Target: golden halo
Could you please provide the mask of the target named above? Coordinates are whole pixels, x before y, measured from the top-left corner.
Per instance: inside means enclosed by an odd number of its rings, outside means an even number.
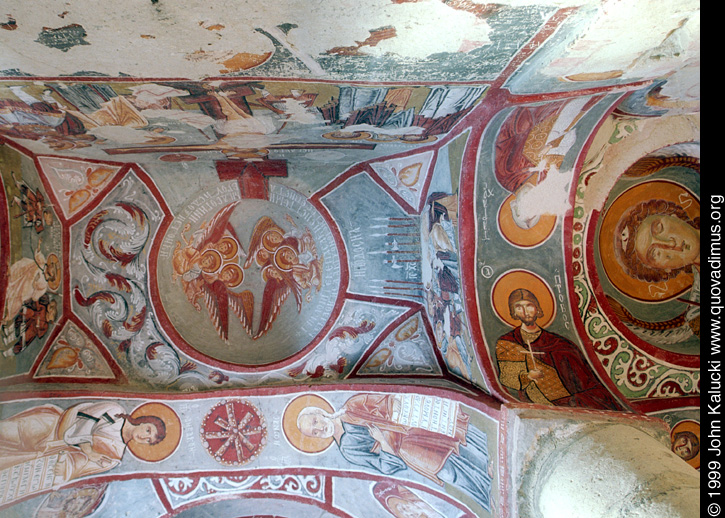
[[[677,433],[685,431],[689,431],[696,434],[699,438],[700,434],[700,430],[701,426],[698,422],[691,420],[684,420],[677,423],[673,428],[671,432],[671,438]]]
[[[278,230],[274,229],[270,229],[265,232],[262,237],[262,244],[265,249],[270,252],[274,252],[280,245],[284,238],[283,234]]]
[[[524,248],[531,248],[539,245],[546,241],[552,234],[556,226],[557,218],[555,215],[546,214],[539,217],[538,221],[530,227],[526,229],[516,223],[513,212],[512,203],[516,198],[516,194],[512,194],[504,200],[499,209],[498,216],[498,223],[500,232],[503,237],[512,244]],[[530,183],[525,183],[524,186],[536,184],[533,176],[534,181]]]
[[[676,434],[682,432],[691,432],[697,436],[698,440],[700,440],[700,425],[698,422],[690,420],[685,420],[676,424],[671,431],[670,437],[673,442]],[[697,469],[700,467],[700,452],[698,451],[697,455],[691,459],[684,461]]]
[[[242,269],[239,265],[234,263],[230,263],[225,266],[221,269],[220,276],[224,276],[226,274],[232,276],[230,280],[224,280],[225,285],[230,288],[236,288],[243,282],[244,278],[244,273]]]
[[[46,265],[44,271],[44,276],[50,291],[55,293],[59,287],[61,282],[61,271],[60,260],[56,254],[50,253],[46,259]]]
[[[361,131],[343,131],[334,131],[326,133],[322,135],[325,138],[335,140],[356,140],[369,138],[371,134],[369,132]]]
[[[398,135],[391,135],[383,133],[374,133],[376,134],[371,134],[365,139],[372,142],[396,142],[400,140]]]
[[[567,75],[559,78],[560,81],[580,82],[601,81],[618,78],[622,76],[624,72],[621,70],[611,70],[609,71],[603,72],[583,73]]]
[[[554,294],[549,286],[543,279],[531,272],[524,270],[511,270],[498,278],[494,284],[491,295],[493,309],[498,317],[507,324],[516,328],[521,322],[511,317],[508,301],[510,294],[517,289],[526,289],[535,295],[544,314],[537,323],[542,328],[548,327],[553,321],[556,315],[556,306]]]
[[[270,258],[270,253],[264,248],[260,248],[255,255],[255,261],[258,266],[262,267],[266,265]]]
[[[219,270],[222,264],[222,258],[220,253],[216,250],[212,249],[207,249],[202,255],[200,261],[200,265],[203,272],[209,273],[213,273]],[[205,260],[208,260],[211,259],[211,264],[207,266],[203,264]]]
[[[289,250],[293,253],[295,258],[297,258],[297,252],[290,246],[285,245],[278,248],[274,255],[274,262],[277,267],[282,271],[290,271],[295,264],[298,264],[291,261],[285,260],[283,251]]]
[[[153,445],[145,444],[130,440],[127,447],[135,457],[148,462],[158,462],[163,460],[170,456],[176,449],[180,443],[182,431],[180,419],[173,409],[162,403],[150,402],[152,403],[146,403],[138,407],[130,414],[132,418],[136,418],[149,415],[158,417],[163,421],[166,427],[166,435],[164,439],[158,443]]]
[[[273,278],[278,280],[282,278],[274,265],[269,264],[269,265],[263,267],[261,273],[262,278],[265,283],[269,281],[269,280]]]
[[[323,398],[314,394],[306,394],[297,397],[289,403],[284,411],[283,418],[283,430],[287,439],[291,445],[300,451],[313,454],[320,453],[327,449],[334,442],[334,437],[324,438],[316,438],[303,435],[297,426],[297,421],[299,413],[305,408],[310,406],[320,408],[329,413],[333,413],[335,409]]]
[[[399,138],[401,142],[414,144],[434,142],[438,138],[434,135],[422,136],[424,135],[403,135]]]
[[[219,251],[224,259],[232,259],[237,256],[239,249],[239,245],[235,239],[229,236],[224,236],[219,242],[216,247]],[[225,252],[222,250],[222,245],[229,245],[229,250]]]
[[[684,187],[673,182],[662,180],[654,180],[638,184],[628,189],[618,196],[606,211],[603,217],[599,232],[599,257],[607,277],[614,287],[628,297],[645,302],[664,302],[680,295],[691,288],[693,281],[693,273],[683,272],[665,283],[661,282],[654,283],[637,279],[627,274],[618,260],[614,244],[617,225],[625,213],[641,202],[658,199],[675,203],[683,208],[691,219],[700,215],[700,202],[694,194]]]

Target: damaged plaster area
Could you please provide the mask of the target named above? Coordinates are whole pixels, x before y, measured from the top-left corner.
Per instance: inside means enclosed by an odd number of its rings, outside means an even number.
[[[550,215],[559,217],[563,217],[570,208],[569,193],[572,176],[571,172],[558,171],[558,168],[552,166],[545,178],[534,185],[527,183],[516,193],[516,197],[512,205],[512,209],[516,223],[522,228],[527,229],[532,228],[542,216]]]
[[[189,0],[182,3],[159,0],[135,0],[118,4],[105,4],[102,10],[91,0],[73,0],[60,4],[46,0],[35,1],[31,4],[22,0],[7,0],[3,6],[8,18],[0,32],[0,71],[41,76],[73,75],[82,70],[108,76],[178,77],[199,79],[253,69],[270,60],[284,60],[274,71],[287,69],[289,76],[325,77],[327,70],[319,65],[319,57],[349,53],[374,59],[385,55],[409,63],[439,55],[461,55],[492,45],[492,33],[504,37],[502,28],[494,30],[489,20],[513,9],[532,10],[530,29],[533,35],[544,20],[535,9],[545,5],[552,10],[562,7],[585,4],[590,0],[548,0],[544,2],[501,0],[494,11],[480,9],[481,2],[430,0],[410,2],[395,0],[363,0],[355,2],[326,1],[311,3],[304,0],[259,2],[241,1],[232,5],[216,1]]]
[[[695,0],[668,2],[665,9],[663,2],[654,0],[636,1],[606,0],[600,5],[594,18],[587,21],[588,27],[575,41],[569,43],[563,54],[551,62],[544,72],[548,76],[571,82],[606,80],[616,78],[633,81],[672,75],[677,70],[677,80],[669,81],[664,96],[685,99],[699,99],[700,42],[700,2]]]

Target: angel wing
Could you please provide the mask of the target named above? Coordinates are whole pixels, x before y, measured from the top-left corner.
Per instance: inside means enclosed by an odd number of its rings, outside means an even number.
[[[258,251],[263,247],[262,237],[268,230],[275,230],[284,236],[284,230],[280,227],[268,216],[264,216],[257,221],[253,230],[248,252],[248,255],[243,268],[246,269],[253,263]]]
[[[283,305],[291,293],[295,296],[298,313],[301,311],[302,301],[301,289],[290,273],[284,272],[275,269],[276,274],[270,275],[266,283],[262,298],[261,316],[257,332],[253,338],[255,340],[267,333],[278,316]]]
[[[206,307],[210,318],[220,338],[227,343],[228,339],[229,313],[229,300],[227,288],[222,281],[217,280],[212,283],[204,283],[202,290]]]
[[[217,242],[224,237],[225,232],[230,232],[236,238],[236,233],[229,223],[229,219],[232,213],[240,201],[238,200],[226,205],[214,215],[214,216],[206,225],[198,243],[194,243],[194,248],[201,250],[206,246]]]
[[[254,297],[252,292],[248,290],[240,293],[232,292],[228,292],[229,300],[229,305],[232,310],[239,320],[246,332],[251,336],[253,332],[252,327],[253,311]]]
[[[218,279],[211,283],[205,283],[202,290],[206,307],[210,318],[219,336],[224,342],[228,342],[229,316],[229,310],[231,309],[237,317],[245,330],[248,334],[252,335],[253,295],[249,290],[239,293],[229,291],[225,284]]]

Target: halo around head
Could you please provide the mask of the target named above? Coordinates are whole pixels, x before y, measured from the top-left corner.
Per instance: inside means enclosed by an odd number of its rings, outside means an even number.
[[[274,263],[280,270],[285,271],[290,271],[295,263],[285,252],[291,252],[291,257],[297,259],[297,254],[293,248],[287,245],[279,246],[274,255]]]
[[[180,443],[181,435],[181,423],[179,418],[175,411],[163,403],[152,402],[143,404],[135,409],[130,415],[133,419],[145,416],[155,416],[159,418],[164,422],[166,429],[166,437],[154,445],[139,443],[132,440],[127,444],[127,447],[135,457],[148,462],[158,462],[167,458],[174,452]]]
[[[512,270],[505,273],[495,281],[491,294],[492,306],[497,316],[505,323],[513,327],[517,327],[521,323],[511,316],[508,302],[509,296],[515,289],[526,289],[535,295],[544,314],[537,323],[542,328],[549,326],[553,321],[556,314],[556,307],[554,295],[547,283],[541,278],[533,273],[525,270]]]
[[[219,243],[218,248],[220,252],[224,259],[229,260],[234,258],[239,252],[239,245],[235,239],[231,237],[227,236],[221,239]]]
[[[660,302],[669,300],[682,294],[692,286],[693,278],[692,274],[683,272],[664,283],[657,283],[658,289],[652,289],[653,283],[635,278],[626,272],[619,261],[615,244],[618,239],[616,232],[619,221],[634,207],[643,202],[657,199],[681,205],[691,218],[698,217],[700,213],[700,204],[698,198],[682,185],[667,180],[652,180],[635,185],[617,196],[605,212],[601,220],[598,242],[599,250],[598,257],[609,280],[618,291],[631,298],[645,302]]]
[[[219,270],[222,264],[222,259],[221,255],[217,250],[211,249],[207,249],[202,255],[201,259],[202,263],[202,271],[209,273],[213,273]]]
[[[56,293],[61,283],[61,266],[59,258],[56,254],[51,253],[47,256],[45,269],[44,273],[48,287],[51,292]]]
[[[513,245],[523,248],[532,248],[542,244],[553,234],[558,220],[557,216],[549,214],[540,215],[536,219],[529,221],[520,221],[517,209],[519,199],[527,192],[533,189],[536,184],[533,179],[522,185],[516,193],[509,196],[502,202],[498,214],[498,225],[502,236]]]
[[[221,277],[226,277],[225,284],[230,288],[235,288],[242,284],[244,277],[244,273],[242,269],[238,264],[234,263],[229,263],[223,267],[220,273]]]
[[[283,234],[278,230],[274,229],[270,229],[265,232],[262,237],[262,244],[265,249],[270,252],[274,252],[280,245],[284,238]]]
[[[334,442],[334,437],[324,438],[319,438],[309,437],[303,434],[299,429],[297,425],[297,420],[300,413],[304,408],[311,407],[317,407],[329,413],[335,412],[333,408],[327,400],[314,394],[306,394],[297,397],[288,404],[284,412],[283,419],[283,430],[287,439],[292,446],[305,453],[319,453],[327,449]]]
[[[686,420],[678,422],[672,429],[670,435],[673,443],[676,435],[682,432],[692,432],[697,438],[699,442],[700,438],[700,425],[698,422],[691,420]],[[696,469],[700,469],[700,451],[692,458],[685,461]]]

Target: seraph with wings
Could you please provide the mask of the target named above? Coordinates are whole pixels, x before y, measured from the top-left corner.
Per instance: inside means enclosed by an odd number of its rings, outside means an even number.
[[[210,318],[220,338],[227,343],[229,336],[229,328],[230,312],[234,314],[248,334],[252,335],[252,326],[254,299],[253,293],[249,290],[237,291],[244,279],[244,272],[239,263],[240,259],[246,255],[229,220],[239,201],[235,201],[225,206],[219,211],[187,240],[183,233],[184,246],[178,241],[173,256],[173,280],[180,279],[185,293],[190,303],[200,312],[201,308],[198,299],[202,297]],[[183,232],[190,230],[188,224]]]
[[[302,310],[303,299],[310,302],[313,289],[320,290],[321,284],[322,257],[318,257],[314,242],[308,229],[301,233],[292,219],[287,215],[287,219],[295,228],[287,233],[269,217],[265,216],[258,220],[252,234],[247,258],[243,269],[248,269],[254,264],[261,269],[261,275],[265,285],[262,296],[260,321],[253,339],[258,339],[268,332],[279,315],[282,307],[291,294],[294,299],[298,313]],[[303,297],[304,289],[309,289],[308,294]]]

